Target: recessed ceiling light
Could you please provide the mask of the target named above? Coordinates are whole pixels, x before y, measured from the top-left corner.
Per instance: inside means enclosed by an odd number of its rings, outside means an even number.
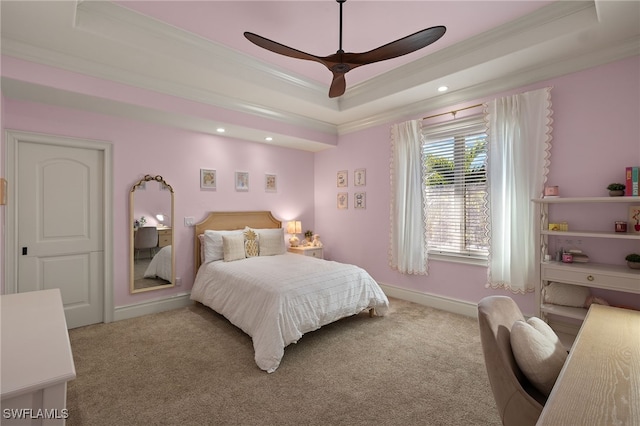
[[[225,129],[223,128],[218,128],[215,130],[219,133],[224,133],[225,131]]]
[[[446,92],[448,90],[448,86],[441,86],[436,89],[440,92]]]
[[[269,137],[265,137],[265,141],[272,141],[273,139],[272,137],[268,136]]]

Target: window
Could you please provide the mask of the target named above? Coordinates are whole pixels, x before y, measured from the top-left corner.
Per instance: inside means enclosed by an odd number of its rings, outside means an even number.
[[[423,146],[425,206],[428,251],[430,255],[461,256],[483,259],[487,259],[489,244],[488,232],[487,185],[486,165],[487,151],[486,127],[482,116],[475,116],[423,128]]]

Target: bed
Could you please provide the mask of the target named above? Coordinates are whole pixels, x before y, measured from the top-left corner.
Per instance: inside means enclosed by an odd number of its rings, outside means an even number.
[[[170,283],[173,281],[172,272],[172,265],[171,246],[170,245],[161,248],[153,257],[144,274],[144,278],[162,278]]]
[[[280,222],[267,211],[253,212],[211,212],[206,219],[195,226],[195,264],[197,272],[191,295],[192,299],[205,305],[222,315],[252,338],[255,361],[259,368],[272,374],[279,367],[287,345],[297,342],[304,334],[345,317],[357,314],[365,310],[383,317],[387,313],[389,305],[387,297],[372,277],[363,269],[355,266],[286,252],[283,229]],[[242,258],[239,253],[240,240],[246,245],[246,229],[256,233],[261,255]],[[231,255],[235,249],[237,257]]]

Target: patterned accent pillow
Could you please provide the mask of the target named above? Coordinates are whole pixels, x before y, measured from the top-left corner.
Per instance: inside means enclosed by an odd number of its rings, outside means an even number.
[[[277,228],[273,229],[258,229],[257,232],[259,236],[260,246],[260,256],[267,256],[283,254],[287,251],[286,250],[284,239],[284,228]]]
[[[251,229],[244,230],[245,243],[244,241],[245,249],[245,254],[247,258],[251,257],[255,257],[259,255],[259,248],[258,235]]]
[[[240,234],[226,235],[222,235],[223,247],[223,260],[226,262],[238,260],[245,259],[244,236],[241,232]]]

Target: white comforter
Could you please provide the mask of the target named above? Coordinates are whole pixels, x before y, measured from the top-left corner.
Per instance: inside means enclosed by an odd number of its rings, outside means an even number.
[[[161,248],[154,256],[151,261],[144,274],[144,278],[153,278],[158,277],[172,283],[172,265],[171,246],[169,245]]]
[[[376,282],[366,271],[356,266],[288,253],[281,255],[254,257],[232,262],[214,261],[199,268],[190,297],[210,307],[252,337],[256,363],[262,369],[272,373],[278,368],[286,346],[299,340],[303,334],[347,316],[356,314],[368,308],[375,308],[378,315],[385,315],[389,305],[388,299]]]

